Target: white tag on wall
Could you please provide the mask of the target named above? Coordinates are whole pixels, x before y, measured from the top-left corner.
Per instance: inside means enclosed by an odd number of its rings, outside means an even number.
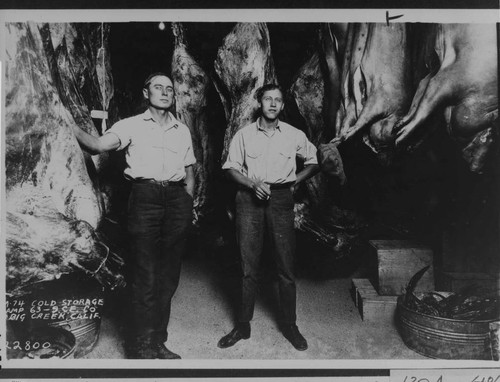
[[[107,119],[108,117],[108,113],[107,111],[99,110],[92,110],[91,112],[91,116],[92,118],[101,119]]]

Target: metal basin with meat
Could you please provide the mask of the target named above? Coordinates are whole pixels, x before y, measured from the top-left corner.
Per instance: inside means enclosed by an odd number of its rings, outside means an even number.
[[[445,318],[433,316],[411,310],[403,304],[403,296],[399,296],[398,300],[396,317],[401,336],[405,344],[414,351],[431,358],[448,359],[465,359],[492,360],[492,349],[490,337],[490,324],[496,320],[462,320]]]

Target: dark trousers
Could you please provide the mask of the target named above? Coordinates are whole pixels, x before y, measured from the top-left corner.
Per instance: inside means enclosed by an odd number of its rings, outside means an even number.
[[[162,342],[167,340],[167,328],[170,316],[171,300],[178,286],[181,266],[181,259],[192,217],[192,198],[182,186],[164,186],[157,184],[133,183],[128,204],[128,232],[132,253],[135,257],[133,270],[132,299],[135,333],[138,337],[148,335]]]
[[[242,189],[237,192],[236,199],[236,226],[237,240],[240,251],[242,270],[242,286],[241,303],[238,315],[238,322],[246,322],[252,320],[258,284],[257,275],[264,242],[265,230],[267,230],[272,251],[277,270],[281,318],[283,323],[296,323],[296,287],[293,269],[295,250],[294,211],[293,213],[294,201],[290,189],[273,190],[270,199],[266,201],[259,201],[251,191]]]

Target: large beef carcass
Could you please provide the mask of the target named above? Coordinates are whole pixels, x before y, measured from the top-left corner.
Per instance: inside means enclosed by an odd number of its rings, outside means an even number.
[[[320,39],[322,44],[323,60],[326,65],[325,88],[326,105],[325,118],[327,132],[326,137],[328,139],[335,135],[337,114],[341,103],[340,83],[341,79],[343,58],[346,50],[347,34],[348,24],[340,23],[326,24],[321,27]]]
[[[5,115],[6,205],[6,250],[8,291],[13,291],[25,283],[48,279],[79,268],[103,275],[113,285],[121,278],[108,270],[103,262],[106,257],[103,251],[91,249],[97,245],[94,231],[102,220],[103,212],[99,189],[95,188],[88,174],[83,155],[72,132],[72,126],[75,122],[71,114],[64,106],[53,82],[40,31],[47,26],[33,23],[10,23],[5,25],[7,57],[5,64],[6,81],[5,86],[6,98]]]
[[[50,197],[56,210],[70,217],[86,221],[96,228],[103,214],[97,191],[92,186],[77,142],[71,130],[71,125],[75,122],[71,115],[63,105],[56,89],[53,84],[39,29],[45,25],[29,24],[10,24],[6,26],[8,44],[7,48],[6,77],[6,177],[8,208],[22,205],[23,200],[17,198],[44,195]]]
[[[320,145],[320,157],[322,151],[327,150],[329,155],[328,164],[328,171],[323,171],[330,175],[334,175],[338,183],[344,184],[346,180],[340,155],[337,149],[324,144],[333,136],[335,117],[339,105],[340,83],[339,53],[331,24],[320,25],[318,48],[309,59],[299,70],[290,89],[290,93],[296,104],[299,112],[306,125],[308,138],[316,145]],[[335,204],[334,197],[336,191],[332,189],[330,180],[323,172],[306,181],[307,193],[295,206],[295,227],[310,234],[326,248],[330,259],[337,259],[347,257],[350,253],[353,243],[362,224],[361,219],[349,211],[338,208]]]
[[[109,24],[85,23],[52,23],[43,25],[40,30],[53,82],[64,105],[70,112],[77,125],[91,135],[98,136],[106,130],[107,111],[114,92],[110,63],[110,56],[108,46]],[[105,209],[109,211],[109,204],[112,193],[113,171],[109,163],[109,156],[106,152],[98,155],[91,155],[84,151],[85,160],[92,180],[101,193]],[[93,121],[94,113],[101,118],[97,121],[97,129]]]
[[[342,86],[341,90],[343,103],[337,117],[337,137],[341,140],[346,140],[360,132],[364,133],[364,141],[378,156],[383,163],[390,163],[394,152],[395,138],[393,131],[394,124],[407,112],[412,96],[411,63],[408,42],[407,28],[405,24],[350,24],[349,28],[341,80]]]
[[[295,103],[300,115],[305,123],[307,137],[315,146],[324,141],[325,130],[325,124],[323,110],[323,106],[326,100],[324,74],[320,62],[320,53],[316,50],[308,60],[299,68],[298,72],[293,80],[292,85],[289,91],[289,96]],[[312,218],[310,210],[322,203],[325,195],[325,184],[320,173],[306,181],[306,186],[307,192],[304,200],[295,207],[295,224],[296,228],[309,232],[321,238],[327,242],[335,241],[335,234],[326,234],[327,230],[316,223]]]
[[[427,128],[427,121],[436,112],[444,112],[449,134],[463,142],[463,155],[472,171],[479,172],[484,166],[489,150],[493,143],[498,121],[498,59],[497,28],[496,24],[436,24],[429,27],[428,34],[440,64],[420,82],[409,111],[396,125],[397,135],[396,143],[403,146],[410,143],[416,131]]]
[[[222,45],[219,49],[214,66],[220,81],[215,82],[224,106],[228,124],[224,140],[223,160],[225,159],[230,142],[236,131],[255,120],[258,106],[255,94],[257,89],[267,83],[277,83],[272,55],[268,28],[265,23],[238,23],[225,38]]]
[[[456,142],[447,163],[445,178],[450,180],[449,196],[446,200],[446,218],[442,223],[442,269],[448,272],[481,272],[493,274],[498,271],[498,231],[493,228],[498,226],[498,108],[498,24],[426,24],[423,34],[424,56],[428,72],[422,75],[410,109],[396,126],[397,144],[404,148],[417,145],[422,141],[421,137],[434,127],[432,121],[437,118],[443,120],[440,133],[446,133]],[[457,162],[453,155],[458,151]]]
[[[330,25],[326,24],[320,27],[319,33],[320,47],[299,70],[290,89],[290,93],[295,102],[307,128],[307,136],[315,146],[321,145],[320,154],[325,150],[329,150],[328,160],[326,165],[329,169],[328,174],[336,176],[342,185],[345,181],[345,176],[340,155],[335,156],[334,149],[324,147],[324,143],[331,139],[334,134],[334,123],[339,104],[339,70],[337,44]],[[320,202],[325,198],[321,194],[325,187],[322,187],[322,173],[306,182],[314,203]],[[334,157],[338,160],[333,165]]]
[[[55,85],[64,104],[69,109],[77,124],[88,133],[95,135],[97,130],[92,122],[91,110],[104,111],[108,110],[110,101],[114,94],[113,81],[111,73],[110,56],[108,44],[110,25],[93,23],[53,23],[42,26],[41,31],[44,43]],[[103,124],[99,124],[99,130],[106,130],[106,119]]]
[[[319,142],[318,151],[318,158],[323,173],[336,178],[341,185],[345,184],[346,178],[343,167],[342,159],[338,147],[339,142],[333,142],[325,143],[325,138],[328,139],[336,135],[336,122],[341,100],[340,85],[341,67],[340,63],[345,51],[346,37],[345,38],[346,24],[326,24],[321,28],[320,38],[322,45],[322,55],[326,69],[325,82],[324,80],[325,92],[324,103],[327,109],[322,113],[325,115],[326,131]]]
[[[188,50],[182,23],[173,23],[172,28],[175,39],[175,47],[172,60],[172,74],[176,96],[176,111],[178,119],[188,126],[191,132],[195,157],[197,162],[195,166],[196,188],[194,198],[194,210],[197,220],[204,217],[210,208],[210,198],[213,172],[215,163],[213,157],[213,145],[208,127],[208,112],[207,108],[210,79],[204,70],[195,60]]]
[[[7,292],[14,296],[22,291],[28,285],[42,281],[56,279],[65,274],[71,274],[75,272],[83,273],[95,278],[104,286],[114,288],[123,285],[123,277],[117,272],[123,264],[122,259],[107,246],[92,227],[86,221],[71,219],[48,206],[39,205],[28,213],[17,211],[7,212],[6,221],[6,242],[7,256],[6,279]]]
[[[298,108],[300,113],[303,117],[307,115],[304,121],[307,128],[306,134],[311,142],[316,145],[323,141],[323,137],[326,132],[325,123],[323,113],[323,105],[326,100],[325,93],[325,82],[323,78],[323,73],[320,66],[320,60],[319,53],[315,52],[307,62],[300,68],[298,73],[293,82],[290,92]]]
[[[294,80],[290,91],[301,113],[309,115],[305,122],[307,129],[307,134],[313,144],[317,145],[329,141],[335,134],[335,120],[340,102],[340,73],[341,69],[339,63],[340,53],[337,46],[339,44],[334,34],[334,26],[330,24],[322,24],[318,30],[319,42],[318,47],[307,62],[300,68]]]

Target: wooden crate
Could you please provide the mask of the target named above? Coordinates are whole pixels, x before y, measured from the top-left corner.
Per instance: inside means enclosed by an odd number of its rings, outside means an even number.
[[[423,276],[417,285],[416,291],[420,291],[425,292],[434,290],[433,252],[429,247],[408,241],[402,240],[371,240],[370,244],[376,252],[378,265],[378,275],[377,290],[380,295],[396,296],[404,293],[405,288],[413,275],[425,266],[430,265],[430,267]]]
[[[356,279],[352,279],[351,288],[351,295],[354,301],[356,307],[357,306],[358,306],[361,299],[360,293],[362,290],[366,294],[370,294],[378,295],[378,294],[369,279],[365,279],[355,278]]]
[[[358,295],[358,307],[362,320],[368,322],[393,322],[396,309],[397,300],[397,296],[382,296],[377,293],[374,287],[373,287],[370,282],[371,288],[359,288],[357,293]]]

